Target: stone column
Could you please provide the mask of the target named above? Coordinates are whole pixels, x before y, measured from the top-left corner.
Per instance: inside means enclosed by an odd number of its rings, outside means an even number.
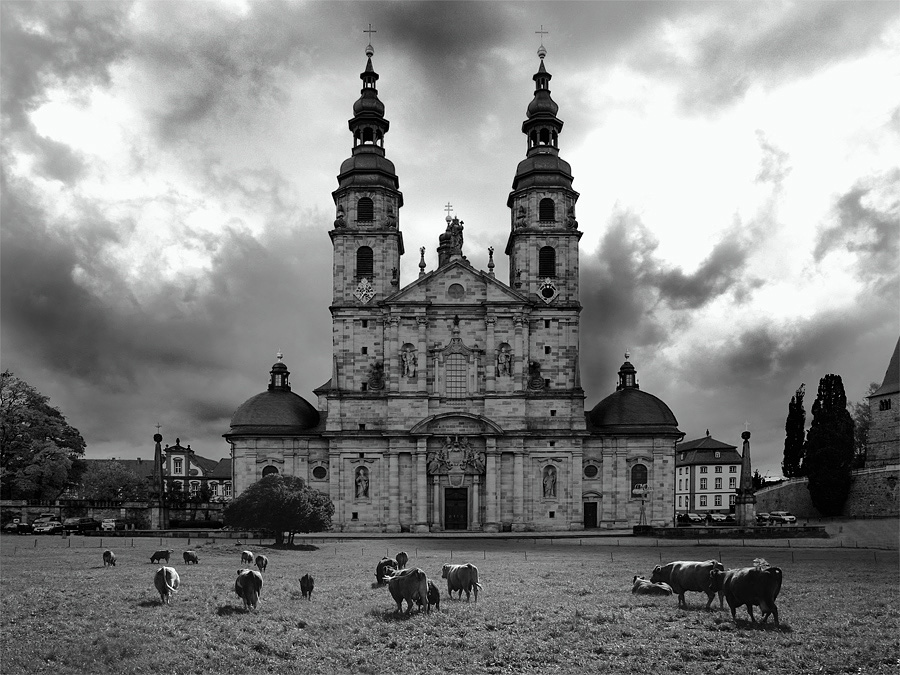
[[[513,390],[522,390],[526,388],[523,378],[523,361],[525,357],[523,343],[523,327],[524,319],[522,315],[516,315],[514,318],[515,332],[515,340],[513,362],[513,377],[516,384]]]
[[[387,532],[400,532],[401,528],[399,517],[399,502],[400,498],[399,481],[399,458],[395,447],[390,447],[388,458],[388,479],[389,483],[388,488],[388,515]],[[394,446],[393,442],[389,445]]]
[[[486,507],[486,521],[484,525],[484,532],[499,532],[500,528],[499,518],[497,509],[499,496],[498,475],[498,457],[495,437],[490,436],[486,438],[486,469],[485,473],[486,489],[485,493]]]
[[[388,391],[400,391],[400,386],[401,378],[399,353],[400,349],[399,342],[399,331],[400,317],[389,317],[389,336],[388,344],[389,364],[389,374],[387,380]]]
[[[415,519],[414,528],[414,532],[429,532],[427,517],[427,438],[418,438],[415,459],[416,483]]]
[[[417,316],[418,336],[418,346],[417,385],[418,393],[425,393],[427,385],[428,358],[426,329],[427,331],[427,318],[424,316]]]
[[[432,478],[432,500],[433,498],[432,508],[431,531],[438,531],[443,529],[442,525],[440,509],[440,481],[439,476],[435,475]]]
[[[525,531],[524,514],[524,448],[520,447],[524,440],[518,439],[520,446],[514,452],[513,499],[513,516],[512,531]]]
[[[472,480],[472,510],[473,514],[472,516],[470,530],[477,531],[481,531],[480,510],[479,494],[480,486],[480,476],[476,475],[473,475]]]
[[[494,392],[496,387],[496,375],[497,359],[495,339],[495,331],[496,317],[489,316],[485,318],[487,332],[486,335],[486,361],[485,365],[486,387],[486,392]]]
[[[756,525],[755,512],[756,499],[752,485],[752,480],[749,439],[751,435],[748,429],[742,433],[743,444],[742,449],[742,462],[740,478],[740,484],[735,502],[735,516],[737,525],[743,527]]]
[[[575,447],[572,452],[570,490],[570,521],[568,526],[570,530],[584,530],[584,524],[582,494],[582,479],[583,451],[581,439],[574,439]]]

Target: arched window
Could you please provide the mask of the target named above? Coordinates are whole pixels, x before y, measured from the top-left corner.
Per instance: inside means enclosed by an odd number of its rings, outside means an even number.
[[[538,276],[541,278],[556,277],[556,271],[555,248],[548,246],[540,248],[539,255],[539,272]]]
[[[373,129],[369,128],[365,128],[363,131],[363,143],[373,143],[374,139],[374,134]]]
[[[357,278],[366,278],[371,279],[374,271],[374,261],[373,250],[367,246],[362,246],[357,250],[356,259],[356,274]]]
[[[555,204],[553,200],[549,198],[543,198],[539,204],[539,221],[555,221]]]
[[[648,474],[646,466],[642,464],[635,464],[631,471],[631,480],[632,490],[639,486],[647,483]]]
[[[270,465],[265,467],[262,471],[262,478],[270,475],[276,475],[279,473],[276,467]]]
[[[550,131],[547,129],[542,129],[540,132],[540,145],[548,145],[550,142]]]
[[[357,221],[374,221],[374,205],[373,200],[367,197],[362,197],[357,204]]]

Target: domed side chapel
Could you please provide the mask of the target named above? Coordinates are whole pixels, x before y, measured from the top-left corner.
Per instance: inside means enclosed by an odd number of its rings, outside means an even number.
[[[389,532],[570,530],[673,523],[675,443],[683,437],[667,404],[638,388],[635,369],[627,360],[620,369],[618,388],[587,413],[579,376],[579,231],[571,167],[558,153],[563,124],[551,95],[543,45],[523,128],[527,153],[516,169],[509,198],[510,230],[505,251],[509,258],[509,283],[494,278],[493,248],[487,271],[472,268],[463,252],[464,222],[448,214],[445,232],[439,235],[438,268],[426,273],[422,247],[418,278],[404,286],[399,273],[404,247],[399,221],[403,198],[393,163],[386,157],[385,139],[390,126],[378,94],[370,44],[359,98],[353,106],[351,156],[342,163],[333,197],[337,213],[330,234],[333,245],[333,359],[331,379],[316,390],[317,407],[291,391],[288,368],[280,355],[271,370],[268,390],[249,399],[235,411],[226,439],[232,447],[234,495],[269,473],[296,475],[334,500],[334,530]]]

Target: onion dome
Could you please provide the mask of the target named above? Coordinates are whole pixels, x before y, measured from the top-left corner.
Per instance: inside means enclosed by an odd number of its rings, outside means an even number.
[[[279,353],[279,361],[272,366],[268,390],[250,398],[233,413],[230,432],[225,436],[244,435],[287,435],[311,430],[319,424],[320,414],[309,402],[291,391],[287,366],[282,361]]]
[[[366,49],[367,61],[366,68],[360,75],[363,85],[359,99],[353,105],[354,117],[348,121],[349,128],[353,135],[352,156],[342,163],[338,179],[340,188],[356,185],[370,187],[379,185],[394,189],[399,188],[399,180],[393,163],[385,157],[384,138],[389,129],[390,123],[384,116],[385,107],[378,97],[376,83],[379,77],[372,64],[373,49],[370,44]]]
[[[592,427],[625,433],[660,433],[671,432],[680,434],[677,428],[678,422],[671,410],[662,400],[651,394],[641,391],[636,380],[636,371],[633,365],[626,360],[619,371],[619,380],[616,392],[603,399],[588,413],[588,421]]]

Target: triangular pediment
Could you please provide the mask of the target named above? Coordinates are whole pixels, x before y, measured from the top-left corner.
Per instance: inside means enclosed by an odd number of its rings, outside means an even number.
[[[387,304],[401,303],[403,304],[462,305],[491,303],[532,304],[528,297],[503,283],[486,273],[475,269],[461,260],[454,260],[427,274],[387,297],[383,302]]]

